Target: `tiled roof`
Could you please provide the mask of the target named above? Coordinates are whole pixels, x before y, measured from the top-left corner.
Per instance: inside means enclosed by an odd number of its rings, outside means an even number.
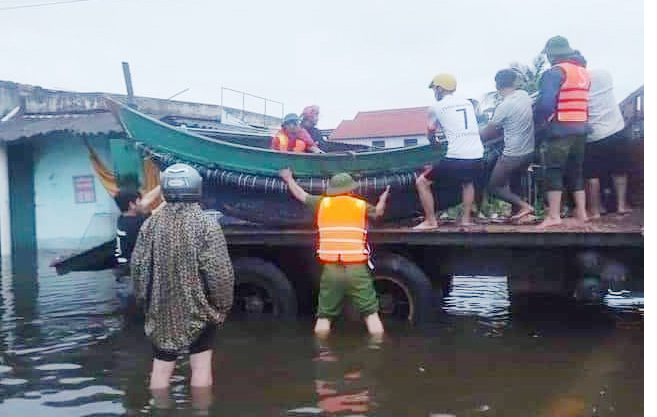
[[[353,120],[345,120],[333,131],[328,140],[364,138],[389,137],[403,137],[417,135],[425,135],[427,127],[427,113],[430,107],[418,107],[414,108],[397,109],[377,111],[359,112]]]

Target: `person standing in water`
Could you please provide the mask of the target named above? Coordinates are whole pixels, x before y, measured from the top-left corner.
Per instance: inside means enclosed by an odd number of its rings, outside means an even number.
[[[161,175],[162,191],[167,204],[163,209],[146,220],[141,229],[132,255],[131,272],[135,283],[137,300],[144,304],[145,314],[145,333],[152,340],[154,357],[150,383],[151,390],[167,389],[178,356],[184,351],[189,350],[192,372],[191,387],[206,387],[212,385],[212,351],[218,327],[224,322],[233,304],[234,273],[221,227],[214,219],[203,212],[199,204],[202,188],[202,179],[196,170],[186,164],[174,164],[165,170]]]
[[[310,195],[297,184],[290,169],[284,169],[279,172],[294,197],[317,213],[317,224],[319,232],[319,243],[318,256],[323,265],[323,270],[320,280],[320,286],[315,333],[321,337],[329,334],[332,322],[341,312],[345,293],[351,297],[363,316],[369,332],[375,335],[383,334],[384,330],[378,312],[378,302],[371,273],[368,265],[369,253],[367,242],[367,218],[377,219],[383,216],[390,190],[389,185],[380,196],[376,207],[370,205],[365,201],[351,194],[359,186],[348,173],[336,174],[330,179],[326,196]]]

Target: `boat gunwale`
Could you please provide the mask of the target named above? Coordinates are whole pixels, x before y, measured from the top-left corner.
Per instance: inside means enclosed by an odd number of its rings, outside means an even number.
[[[231,147],[262,152],[265,151],[270,153],[291,155],[295,157],[329,159],[340,157],[360,155],[367,156],[389,154],[400,152],[407,152],[421,148],[439,146],[448,141],[445,139],[437,140],[435,144],[428,144],[408,146],[404,147],[362,152],[345,151],[325,153],[300,153],[285,151],[281,151],[239,144],[205,136],[170,125],[152,116],[148,115],[130,107],[111,97],[105,95],[105,98],[109,103],[110,110],[118,120],[129,137],[134,140],[144,140],[133,136],[123,123],[119,114],[122,109],[152,122],[164,128],[189,136],[206,141],[215,143]]]

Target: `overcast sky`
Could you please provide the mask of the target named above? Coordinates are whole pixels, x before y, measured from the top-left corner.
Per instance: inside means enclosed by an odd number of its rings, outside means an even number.
[[[387,2],[364,0],[299,1],[141,0],[92,0],[58,5],[13,9],[9,8],[59,0],[0,0],[0,79],[70,91],[125,93],[121,61],[130,62],[135,95],[167,98],[189,87],[177,100],[221,104],[221,86],[284,102],[286,112],[300,112],[305,105],[317,104],[321,106],[319,128],[334,128],[342,119],[352,119],[358,111],[424,106],[434,101],[427,84],[437,72],[450,72],[456,76],[460,94],[475,98],[494,88],[494,73],[514,61],[530,64],[551,36],[562,35],[587,58],[590,68],[604,68],[612,72],[618,101],[644,83],[644,4],[638,0],[547,0],[543,1],[511,0],[440,0]],[[241,108],[242,96],[226,92],[223,104]],[[247,110],[262,112],[262,101],[246,99]],[[268,104],[268,114],[281,114],[280,106]]]

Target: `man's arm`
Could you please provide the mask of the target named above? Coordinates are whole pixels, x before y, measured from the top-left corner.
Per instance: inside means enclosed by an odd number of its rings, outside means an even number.
[[[430,109],[428,113],[427,132],[427,138],[432,145],[437,143],[435,136],[437,129],[438,131],[439,125],[438,120],[434,110]]]
[[[488,122],[487,126],[480,130],[480,135],[482,140],[490,139],[498,137],[502,134],[502,129],[499,123],[492,121]]]
[[[551,119],[556,112],[559,91],[563,82],[565,79],[565,73],[559,67],[552,68],[544,74],[540,82],[540,92],[536,100],[535,107],[535,121],[537,125],[541,125],[551,121]]]
[[[137,211],[143,214],[148,215],[151,211],[150,206],[151,208],[152,203],[162,196],[161,186],[158,185],[143,196],[140,200],[137,209]]]
[[[234,296],[234,272],[227,248],[226,241],[222,230],[219,224],[213,219],[206,219],[206,225],[199,255],[199,272],[206,285],[209,290],[209,297],[212,304],[223,314],[228,314],[232,307]]]
[[[313,153],[325,153],[316,145],[314,145],[309,148],[309,150]]]
[[[316,153],[323,153],[323,152],[318,146],[318,145],[312,136],[308,131],[307,129],[302,127],[297,135],[307,144],[307,148],[309,152]]]
[[[270,146],[270,149],[275,150],[279,150],[280,146],[278,135],[275,135],[272,139]]]
[[[295,198],[301,202],[305,203],[307,199],[309,194],[304,190],[300,187],[293,177],[291,170],[286,168],[281,170],[279,174],[283,181],[287,184],[290,191]]]
[[[385,191],[381,194],[375,207],[374,218],[379,218],[383,216],[385,211],[386,206],[390,191],[390,187],[388,184]]]
[[[134,283],[137,302],[144,302],[146,298],[148,284],[152,278],[152,255],[153,257],[150,227],[150,218],[142,226],[139,232],[135,246],[132,253],[130,263],[131,277]]]

